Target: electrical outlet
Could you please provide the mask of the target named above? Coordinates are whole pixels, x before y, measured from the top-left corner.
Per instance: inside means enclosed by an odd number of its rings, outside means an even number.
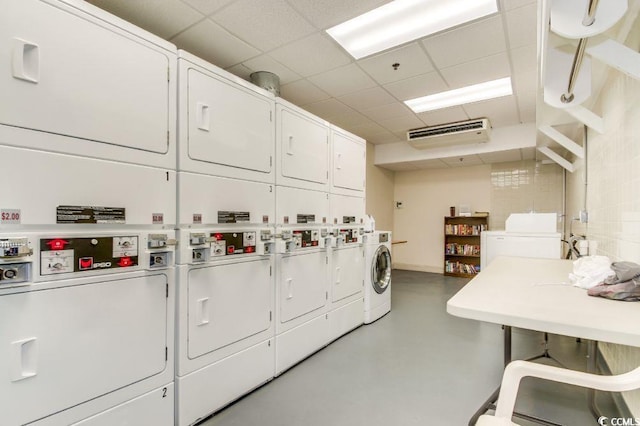
[[[588,212],[585,210],[581,210],[579,213],[579,217],[580,223],[586,224],[587,222],[588,224]]]

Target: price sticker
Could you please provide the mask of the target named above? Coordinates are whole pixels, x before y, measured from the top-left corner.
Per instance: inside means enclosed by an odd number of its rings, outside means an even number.
[[[21,211],[18,209],[0,209],[0,224],[21,224]]]

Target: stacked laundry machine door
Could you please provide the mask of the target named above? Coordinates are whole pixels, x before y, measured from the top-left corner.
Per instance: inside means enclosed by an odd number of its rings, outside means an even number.
[[[276,191],[276,252],[276,376],[324,346],[329,342],[326,309],[328,301],[328,248],[330,241],[328,230],[329,202],[329,125],[322,120],[278,97],[276,101],[276,154],[277,158]]]
[[[274,178],[275,102],[272,94],[248,83],[186,52],[179,51],[178,231],[180,243],[178,255],[177,356],[177,425],[191,424],[212,413],[274,377],[275,357],[274,330],[274,237],[275,197]]]
[[[335,339],[363,323],[364,299],[364,258],[363,239],[365,208],[366,141],[332,125],[331,134],[331,158],[330,217],[332,225],[332,238],[330,260],[329,325],[330,340]]]
[[[73,425],[173,424],[174,331],[175,275],[174,268],[176,208],[175,133],[176,47],[80,1],[28,0],[4,2],[0,22],[0,92],[5,100],[0,106],[0,156],[3,160],[3,178],[0,184],[0,322],[0,357],[5,368],[0,377],[2,424]]]

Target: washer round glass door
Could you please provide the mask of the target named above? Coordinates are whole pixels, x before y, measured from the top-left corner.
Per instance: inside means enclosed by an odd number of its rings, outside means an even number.
[[[372,285],[377,294],[382,294],[388,289],[391,282],[391,255],[389,250],[386,246],[382,245],[377,248],[373,258],[371,273],[371,279]]]

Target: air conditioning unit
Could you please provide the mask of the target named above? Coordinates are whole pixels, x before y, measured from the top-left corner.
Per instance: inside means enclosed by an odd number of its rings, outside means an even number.
[[[409,130],[407,133],[407,140],[414,148],[423,149],[434,147],[450,146],[469,143],[474,143],[487,142],[489,139],[491,126],[487,118],[476,119],[433,126]]]

